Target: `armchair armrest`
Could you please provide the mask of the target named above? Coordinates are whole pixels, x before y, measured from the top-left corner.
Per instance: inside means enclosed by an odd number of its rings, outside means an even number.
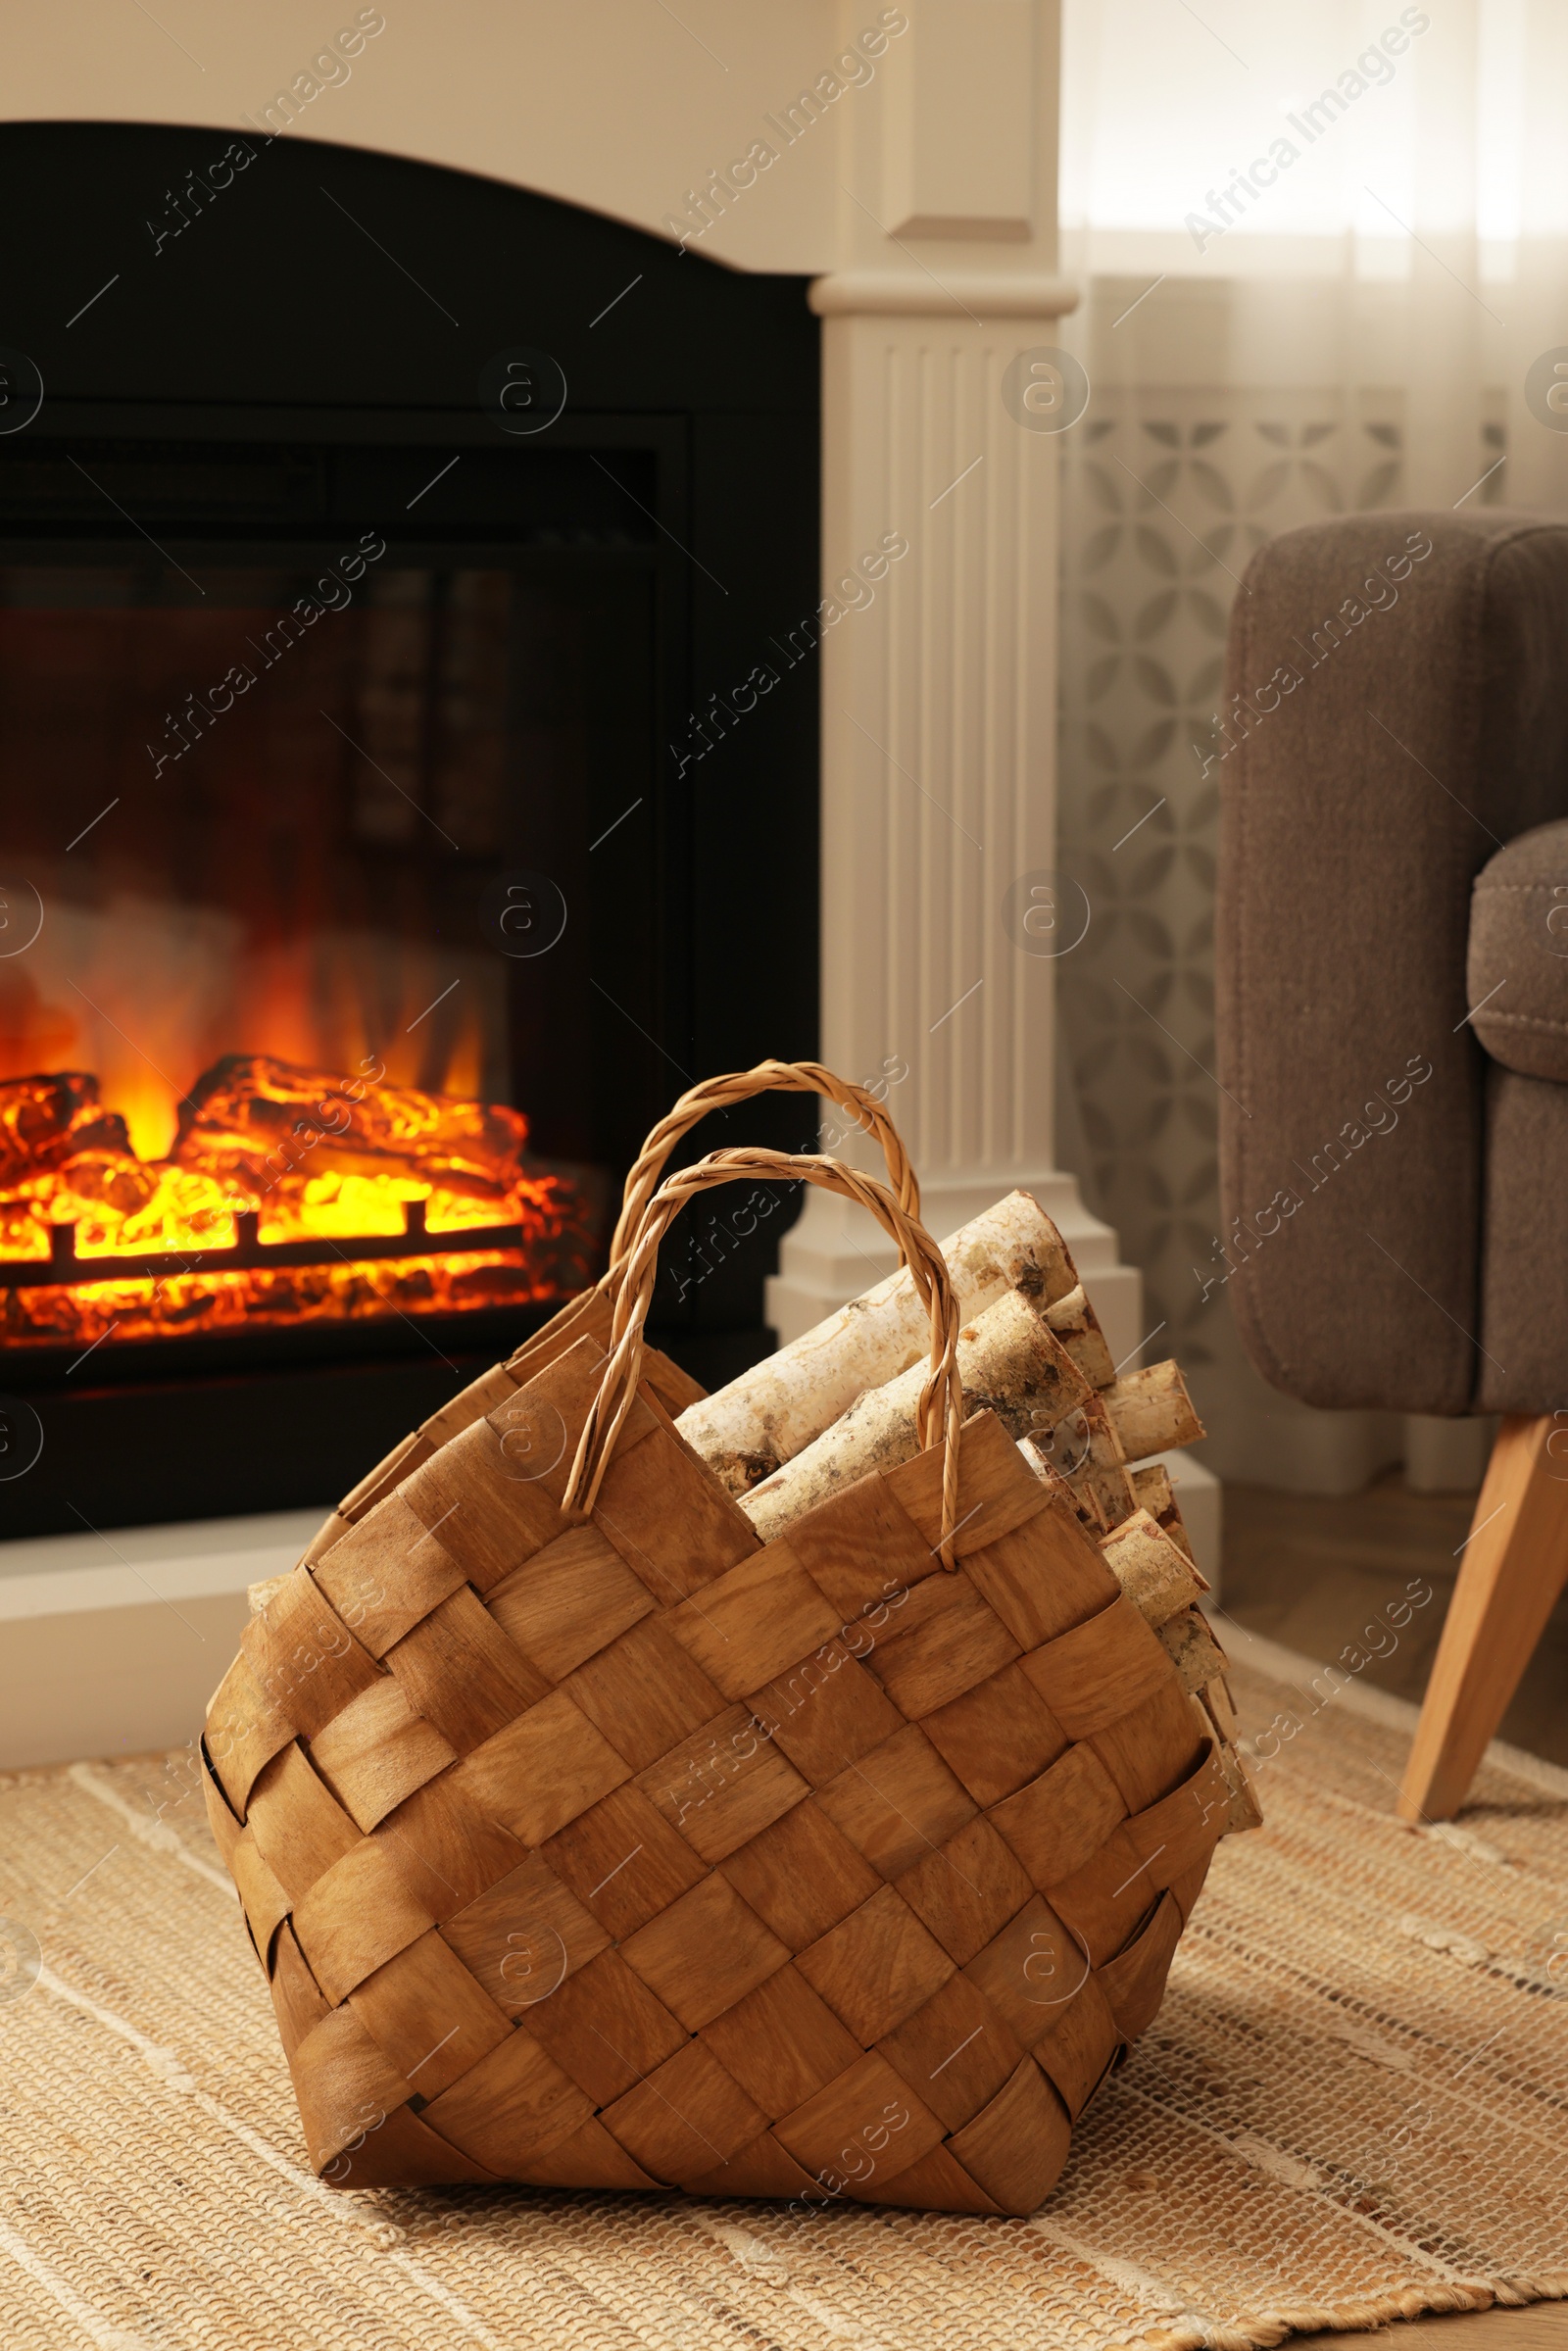
[[[1517,837],[1490,858],[1474,884],[1468,950],[1467,982],[1474,1030],[1485,1051],[1505,1069],[1559,1084],[1568,1084],[1568,823],[1559,820]]]

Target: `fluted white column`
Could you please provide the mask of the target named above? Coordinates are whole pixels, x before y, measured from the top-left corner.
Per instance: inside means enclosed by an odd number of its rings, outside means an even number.
[[[909,269],[847,270],[816,281],[811,299],[823,318],[822,1058],[857,1079],[897,1070],[888,1101],[923,1178],[926,1222],[942,1235],[1016,1185],[1032,1190],[1066,1232],[1118,1355],[1138,1342],[1139,1277],[1116,1263],[1114,1235],[1088,1214],[1054,1157],[1054,955],[1080,919],[1072,889],[1055,885],[1054,762],[1058,438],[1018,421],[1018,377],[1073,295],[1051,276]],[[766,1310],[782,1337],[797,1334],[893,1263],[891,1251],[865,1213],[814,1191],[786,1242]],[[839,1147],[868,1164],[859,1136]]]

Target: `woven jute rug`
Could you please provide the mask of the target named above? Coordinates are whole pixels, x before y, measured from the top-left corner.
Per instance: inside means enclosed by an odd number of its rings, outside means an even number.
[[[1084,2118],[1063,2181],[1035,2220],[981,2222],[847,2206],[800,2219],[767,2205],[484,2189],[334,2194],[311,2179],[268,1996],[206,1829],[192,1753],[9,1776],[0,1788],[0,2343],[35,2351],[729,2351],[741,2345],[902,2351],[1272,2345],[1291,2331],[1568,2295],[1568,1808],[1549,1781],[1488,1763],[1458,1830],[1405,1832],[1390,1816],[1407,1726],[1242,1667],[1235,1678],[1269,1827],[1222,1843],[1154,2026]]]

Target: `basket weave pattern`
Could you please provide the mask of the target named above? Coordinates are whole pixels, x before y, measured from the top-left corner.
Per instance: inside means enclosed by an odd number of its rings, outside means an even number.
[[[859,1482],[766,1544],[669,1421],[690,1391],[651,1349],[609,1445],[590,1518],[563,1507],[576,1446],[602,1398],[611,1310],[600,1298],[473,1387],[359,1491],[249,1630],[207,1716],[208,1810],[268,1975],[315,2168],[340,2186],[487,2181],[861,2200],[981,2214],[1032,2212],[1060,2173],[1074,2121],[1125,2044],[1150,2023],[1226,1812],[1226,1783],[1168,1657],[1076,1520],[1048,1494],[991,1413],[970,1417],[956,1445],[958,1521],[946,1544],[943,1445]]]

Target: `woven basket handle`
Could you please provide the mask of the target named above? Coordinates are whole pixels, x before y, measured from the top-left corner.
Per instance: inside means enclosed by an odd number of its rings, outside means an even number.
[[[917,1421],[922,1446],[944,1446],[940,1558],[949,1571],[956,1565],[951,1543],[957,1520],[958,1435],[964,1404],[955,1357],[961,1316],[941,1248],[888,1186],[828,1156],[789,1154],[758,1148],[718,1151],[670,1176],[649,1201],[625,1256],[614,1315],[612,1343],[601,1386],[582,1430],[564,1498],[564,1510],[589,1514],[636,1392],[660,1244],[685,1201],[728,1181],[804,1180],[867,1207],[894,1239],[931,1321],[930,1372],[918,1400]]]
[[[713,1077],[688,1089],[651,1132],[626,1180],[623,1204],[610,1249],[611,1274],[616,1278],[675,1145],[708,1113],[769,1091],[815,1093],[855,1115],[857,1123],[879,1142],[887,1162],[888,1180],[905,1211],[914,1219],[920,1214],[919,1187],[903,1143],[883,1103],[868,1090],[812,1061],[788,1062],[769,1058],[748,1070]]]

